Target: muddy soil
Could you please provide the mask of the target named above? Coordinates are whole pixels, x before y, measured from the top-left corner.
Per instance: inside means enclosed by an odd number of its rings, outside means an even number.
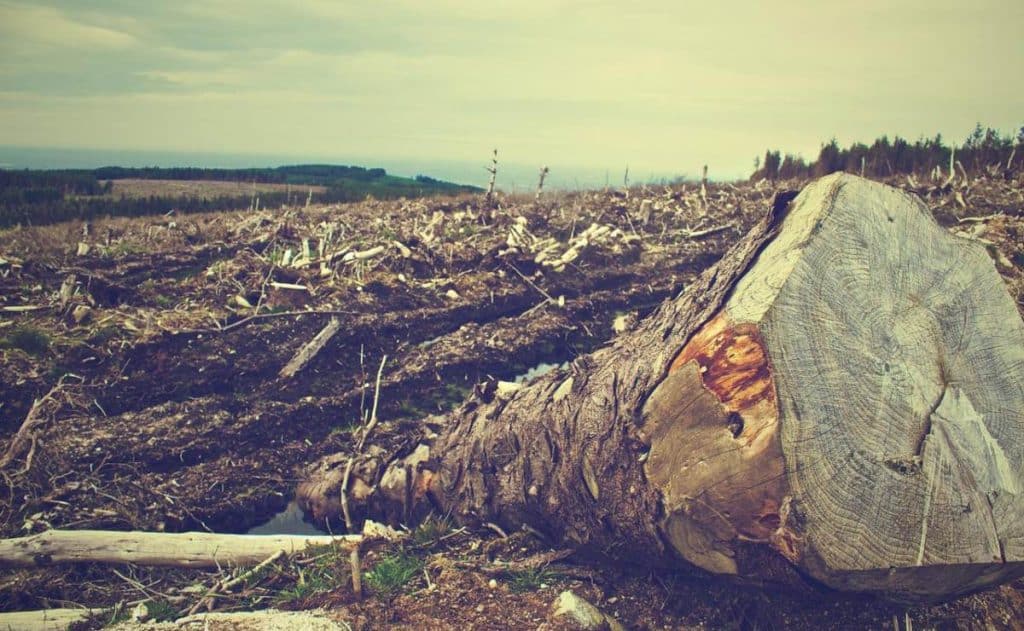
[[[349,450],[353,431],[368,419],[376,394],[380,422],[372,442],[393,451],[416,439],[422,418],[453,408],[483,381],[511,379],[541,362],[563,362],[602,344],[691,281],[759,218],[777,191],[800,183],[749,185],[682,186],[561,194],[539,200],[506,198],[492,209],[477,198],[383,202],[238,213],[106,220],[0,232],[0,449],[13,449],[0,491],[0,536],[11,537],[52,527],[243,532],[288,505],[305,466],[328,454]],[[784,628],[770,618],[776,608],[810,626],[829,628],[833,610],[843,619],[861,621],[864,607],[845,599],[822,600],[805,613],[797,599],[698,581],[646,575],[637,568],[594,570],[586,584],[598,601],[615,604],[623,622],[643,629],[687,625]],[[980,179],[950,191],[912,181],[894,182],[919,192],[948,229],[985,242],[1024,313],[1024,200],[1020,183]],[[472,616],[455,620],[474,627],[527,628],[558,592],[502,593],[477,585],[473,568],[455,568],[457,580],[416,600],[337,602],[370,629],[386,607],[389,626],[447,620],[445,609],[472,605]],[[75,582],[54,581],[54,570],[11,573],[0,581],[0,610],[40,607],[63,599],[103,606],[117,601],[119,580],[103,568],[77,568]],[[1021,610],[1017,588],[1008,588],[958,601],[948,618],[980,620]],[[341,328],[294,376],[282,377],[279,371],[334,318]],[[25,442],[12,440],[27,417],[37,423]],[[892,606],[876,604],[874,621],[890,619]],[[488,603],[482,616],[475,607],[484,595]],[[936,622],[940,613],[914,612]]]

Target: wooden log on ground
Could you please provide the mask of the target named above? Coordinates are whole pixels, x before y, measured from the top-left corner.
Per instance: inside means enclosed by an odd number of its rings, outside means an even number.
[[[65,608],[61,609],[52,609],[28,611],[8,612],[0,613],[0,629],[4,630],[33,631],[64,631],[72,624],[80,621],[100,611],[99,609],[84,609]]]
[[[231,565],[245,565],[260,562],[279,551],[294,553],[312,545],[336,545],[347,551],[358,546],[364,541],[363,535],[323,536],[272,535],[239,535],[193,532],[182,533],[128,532],[88,530],[50,530],[30,536],[0,540],[0,566],[30,567],[72,562],[131,563],[148,566],[166,566],[200,568],[213,568]]]
[[[494,522],[506,530],[528,525],[561,544],[636,562],[690,568],[759,581],[803,582],[806,576],[835,589],[877,593],[904,602],[941,600],[1024,576],[1024,323],[983,246],[943,231],[920,200],[902,191],[854,176],[837,173],[809,184],[793,201],[779,197],[766,219],[682,294],[608,346],[505,396],[482,393],[448,417],[444,430],[410,457],[395,458],[389,466],[364,466],[349,487],[369,514],[407,521],[433,507],[467,524]],[[300,505],[335,506],[309,492],[337,497],[338,484],[303,484]]]
[[[279,372],[279,377],[284,379],[291,378],[308,364],[333,337],[340,328],[340,320],[337,318],[332,318],[317,335],[303,346],[300,350]]]

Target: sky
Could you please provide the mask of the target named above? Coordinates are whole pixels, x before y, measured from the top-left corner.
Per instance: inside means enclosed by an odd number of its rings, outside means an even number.
[[[0,144],[16,146],[255,154],[326,158],[341,162],[486,163],[494,147],[507,163],[552,166],[552,175],[572,168],[621,172],[694,175],[707,163],[713,177],[744,177],[769,146],[814,158],[821,143],[835,136],[843,144],[897,134],[913,139],[936,134],[961,142],[978,121],[1007,132],[1024,126],[1024,3],[1019,0],[869,0],[826,2],[806,0],[669,2],[384,0],[355,2],[322,0],[99,0],[0,2]]]

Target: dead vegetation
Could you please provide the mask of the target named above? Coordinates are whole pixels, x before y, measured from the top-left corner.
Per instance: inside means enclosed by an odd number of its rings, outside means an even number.
[[[459,404],[472,389],[507,380],[540,362],[561,362],[607,341],[615,332],[685,286],[760,216],[777,190],[767,182],[742,186],[706,184],[495,199],[418,200],[238,213],[119,219],[0,232],[0,391],[0,433],[4,440],[0,533],[7,538],[58,528],[243,531],[286,505],[304,466],[331,452],[353,452],[375,425],[364,449],[411,450],[422,418]],[[370,629],[387,613],[388,626],[477,626],[522,620],[522,628],[536,628],[559,587],[574,586],[638,629],[698,625],[745,628],[882,624],[898,612],[889,605],[842,600],[815,603],[682,577],[649,575],[639,569],[596,571],[556,562],[496,571],[493,560],[524,562],[549,549],[532,535],[440,531],[434,538],[376,553],[369,566],[396,555],[393,567],[367,580],[373,598],[357,602],[328,555],[278,559],[274,571],[215,601],[217,609],[329,605]],[[15,570],[0,578],[0,610],[39,608],[70,601],[96,607],[147,600],[187,610],[196,600],[183,591],[198,580],[208,587],[237,576],[86,566],[69,571]],[[950,181],[898,183],[919,193],[949,229],[986,243],[1024,313],[1024,198],[1018,182],[963,176]],[[1020,597],[1013,586],[948,605],[913,611],[914,620],[972,628],[1020,612]]]

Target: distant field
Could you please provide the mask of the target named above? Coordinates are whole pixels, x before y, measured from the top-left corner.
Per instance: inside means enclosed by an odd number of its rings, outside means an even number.
[[[310,189],[316,194],[325,192],[326,187],[320,186],[241,182],[205,180],[112,179],[113,187],[111,195],[116,198],[147,198],[152,196],[165,197],[196,197],[206,199],[228,196],[234,197],[251,195],[255,189],[256,193],[270,192],[286,192],[290,190],[298,197],[305,197]]]

